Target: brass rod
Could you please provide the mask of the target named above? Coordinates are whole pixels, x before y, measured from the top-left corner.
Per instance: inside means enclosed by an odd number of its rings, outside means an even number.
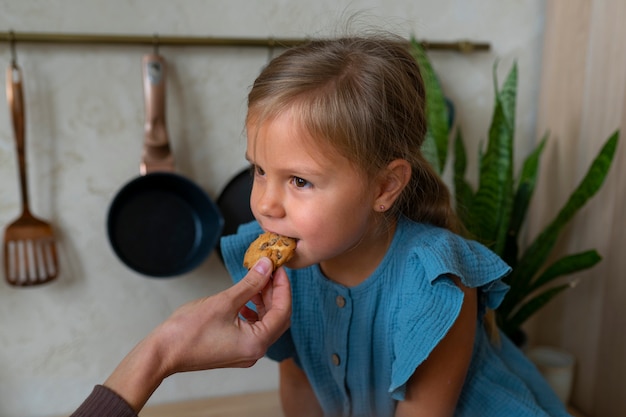
[[[74,44],[100,44],[123,45],[189,46],[226,46],[249,47],[289,47],[304,43],[309,39],[281,38],[231,38],[209,37],[179,36],[164,36],[159,34],[149,35],[80,34],[58,33],[24,32],[8,31],[10,32],[0,32],[0,41],[20,43]],[[420,41],[427,50],[447,50],[465,53],[477,51],[486,51],[490,49],[490,44],[482,42],[473,42],[464,40],[452,42],[440,42]]]

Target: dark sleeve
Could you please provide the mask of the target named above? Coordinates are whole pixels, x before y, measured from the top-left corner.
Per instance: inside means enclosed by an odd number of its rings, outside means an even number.
[[[138,417],[136,413],[124,399],[111,390],[101,385],[96,385],[90,395],[70,417]]]

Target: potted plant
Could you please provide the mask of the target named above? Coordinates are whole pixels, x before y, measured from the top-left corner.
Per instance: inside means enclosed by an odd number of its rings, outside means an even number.
[[[548,261],[562,231],[572,218],[600,188],[610,168],[619,139],[619,130],[611,135],[593,161],[587,173],[556,216],[529,245],[521,245],[520,234],[539,174],[539,161],[548,138],[547,133],[526,159],[516,177],[514,170],[514,135],[517,87],[517,67],[515,63],[499,89],[494,65],[494,82],[495,96],[494,109],[488,132],[487,148],[479,150],[479,180],[475,189],[466,179],[466,151],[460,128],[456,130],[453,153],[453,187],[456,212],[470,236],[490,248],[512,267],[512,272],[504,280],[511,287],[496,312],[497,323],[503,332],[516,341],[523,323],[557,295],[572,285],[558,278],[593,267],[602,259],[595,249],[564,256],[553,262]],[[425,52],[419,43],[411,39],[413,54],[421,68],[426,90],[426,107],[428,131],[423,150],[430,162],[441,173],[446,164],[450,134],[449,114],[442,89]]]

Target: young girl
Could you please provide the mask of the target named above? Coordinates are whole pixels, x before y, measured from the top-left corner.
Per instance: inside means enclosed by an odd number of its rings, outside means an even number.
[[[498,307],[508,287],[500,280],[511,269],[481,244],[460,237],[447,188],[419,151],[426,132],[424,108],[425,92],[418,67],[409,52],[407,42],[393,38],[342,38],[315,41],[290,49],[272,61],[256,79],[248,99],[246,156],[254,168],[254,183],[250,203],[256,222],[242,226],[237,234],[224,238],[221,246],[226,265],[236,281],[246,274],[241,262],[246,248],[263,230],[297,238],[296,256],[286,265],[292,286],[293,308],[291,327],[268,352],[269,357],[280,362],[280,390],[285,416],[362,416],[366,417],[441,416],[562,416],[567,412],[537,371],[503,334],[499,343],[491,342],[482,322],[486,309]]]

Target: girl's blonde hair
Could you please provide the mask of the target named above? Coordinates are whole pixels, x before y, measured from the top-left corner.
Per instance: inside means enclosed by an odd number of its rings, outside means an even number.
[[[423,155],[420,149],[426,135],[425,90],[419,68],[411,54],[407,40],[391,36],[347,37],[325,40],[314,40],[288,50],[271,61],[256,79],[248,97],[248,122],[271,119],[287,109],[296,117],[298,122],[313,139],[324,141],[322,145],[330,145],[372,179],[394,159],[406,159],[412,166],[411,180],[390,212],[393,216],[403,214],[412,219],[457,231],[457,222],[451,206],[449,190]]]

